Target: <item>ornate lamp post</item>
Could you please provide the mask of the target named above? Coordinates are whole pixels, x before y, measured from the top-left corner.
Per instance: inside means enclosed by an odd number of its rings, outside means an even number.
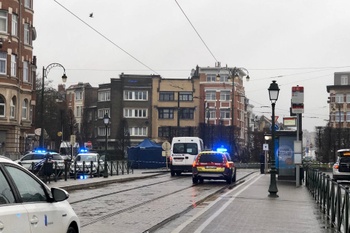
[[[104,172],[103,177],[106,178],[108,177],[108,173],[107,162],[106,157],[107,159],[107,153],[108,137],[108,132],[107,134],[108,127],[110,120],[109,115],[108,117],[108,113],[105,113],[103,120],[103,121],[105,125],[105,135],[106,133],[105,142],[105,150],[104,167]]]
[[[42,80],[41,99],[41,130],[39,142],[39,147],[42,148],[44,147],[44,86],[45,76],[47,79],[47,76],[50,70],[55,67],[59,67],[63,68],[64,74],[63,72],[62,79],[63,83],[65,83],[67,79],[67,77],[65,73],[65,69],[61,64],[57,63],[52,63],[45,67],[47,68],[43,67]]]
[[[270,84],[270,87],[268,88],[270,101],[271,101],[272,111],[272,122],[271,131],[272,141],[271,162],[270,181],[270,185],[268,190],[270,194],[269,193],[269,197],[278,197],[277,192],[278,192],[276,180],[276,176],[277,170],[276,172],[275,155],[275,104],[278,99],[279,91],[280,90],[275,80]]]

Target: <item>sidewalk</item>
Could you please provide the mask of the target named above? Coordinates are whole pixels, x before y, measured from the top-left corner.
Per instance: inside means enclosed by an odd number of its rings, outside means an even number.
[[[278,193],[279,197],[275,198],[268,197],[268,190],[270,182],[270,175],[266,175],[262,174],[252,179],[252,184],[233,191],[234,189],[221,196],[213,203],[204,208],[205,210],[198,208],[184,218],[179,219],[178,222],[187,222],[187,224],[183,224],[168,232],[200,232],[205,233],[218,232],[222,233],[241,232],[251,232],[268,233],[275,232],[298,233],[302,232],[309,233],[316,233],[335,232],[326,226],[319,209],[305,185],[296,188],[294,181],[277,181]]]

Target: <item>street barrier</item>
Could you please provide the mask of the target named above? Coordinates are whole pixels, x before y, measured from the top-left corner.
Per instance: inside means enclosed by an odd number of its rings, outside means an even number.
[[[64,161],[64,167],[59,166],[56,162],[45,162],[39,165],[33,162],[29,170],[41,179],[46,183],[52,180],[56,182],[59,179],[64,179],[65,182],[69,179],[77,179],[81,178],[86,179],[87,177],[91,178],[103,176],[104,168],[104,164],[99,162],[97,166],[92,162],[83,162],[82,165],[77,165],[77,163],[72,161]],[[119,160],[117,161],[107,161],[107,171],[110,176],[124,174],[134,173],[131,167],[131,162],[124,160]]]
[[[332,179],[327,175],[318,169],[310,167],[307,167],[306,172],[306,185],[311,194],[318,205],[321,211],[325,216],[327,223],[338,232],[349,232],[350,227],[349,224],[349,189],[350,188],[338,183]]]

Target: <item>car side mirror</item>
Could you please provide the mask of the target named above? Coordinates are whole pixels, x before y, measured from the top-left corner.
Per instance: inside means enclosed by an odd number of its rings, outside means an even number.
[[[67,199],[68,199],[69,195],[68,192],[60,188],[51,188],[52,196],[53,196],[53,200],[57,202],[63,201]]]

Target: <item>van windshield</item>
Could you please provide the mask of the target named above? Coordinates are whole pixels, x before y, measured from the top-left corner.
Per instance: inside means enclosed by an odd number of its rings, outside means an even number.
[[[198,145],[195,143],[175,143],[173,146],[173,153],[180,153],[184,154],[197,155],[198,153]]]

